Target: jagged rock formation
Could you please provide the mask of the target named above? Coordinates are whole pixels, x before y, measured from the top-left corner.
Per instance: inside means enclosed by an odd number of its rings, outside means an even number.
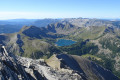
[[[83,80],[81,76],[75,72],[72,73],[60,71],[55,70],[45,64],[47,63],[43,62],[45,61],[40,59],[39,60],[35,60],[27,58],[19,57],[17,57],[12,54],[7,54],[6,50],[5,49],[4,47],[4,51],[2,54],[0,51],[0,79],[3,80],[68,80],[66,79],[72,80],[74,79],[79,80]]]

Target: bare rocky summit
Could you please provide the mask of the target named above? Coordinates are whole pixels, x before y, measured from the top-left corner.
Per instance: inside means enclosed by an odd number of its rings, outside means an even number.
[[[12,54],[7,53],[5,47],[3,52],[0,52],[0,79],[3,80],[91,80],[95,79],[100,80],[120,80],[109,71],[105,69],[104,69],[96,64],[86,59],[84,59],[78,56],[73,56],[65,54],[55,55],[52,56],[47,62],[43,59],[39,59],[35,60],[28,58],[23,57],[15,56]],[[53,67],[53,65],[55,65],[56,65],[54,61],[58,62],[58,64],[61,64],[57,66],[60,68]],[[50,64],[49,62],[50,60],[51,62]],[[52,60],[53,62],[54,64],[53,63],[52,65]]]

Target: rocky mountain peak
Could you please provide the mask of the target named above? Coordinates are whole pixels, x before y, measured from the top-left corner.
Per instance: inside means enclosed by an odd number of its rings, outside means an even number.
[[[91,80],[95,79],[102,80],[120,80],[109,71],[88,60],[86,59],[84,59],[78,56],[73,56],[65,54],[54,55],[49,59],[46,61],[43,59],[39,59],[35,60],[28,58],[23,57],[15,56],[12,54],[7,53],[7,52],[4,46],[1,46],[0,49],[0,79],[3,80],[64,80],[68,79],[71,80],[75,79],[76,80]],[[58,65],[59,64],[61,65]],[[55,65],[57,66],[54,66]],[[91,74],[93,75],[90,75]]]

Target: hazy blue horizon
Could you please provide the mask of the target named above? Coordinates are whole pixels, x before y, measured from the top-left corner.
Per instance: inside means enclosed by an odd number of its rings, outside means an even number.
[[[53,18],[55,19],[60,18],[77,18],[81,17],[86,18],[90,18],[107,19],[119,19],[120,17],[120,9],[119,11],[120,5],[119,6],[120,0],[1,0],[0,5],[0,20],[13,19],[36,19]]]
[[[12,20],[10,21],[14,20],[12,21],[17,20],[38,20],[42,19],[40,20],[45,19],[72,19],[70,18],[35,18],[37,19],[33,18],[13,18],[9,19],[0,19],[0,21],[7,21]],[[108,20],[120,20],[120,18],[90,18],[86,17],[86,18],[91,19],[95,19]],[[80,17],[76,17],[76,19],[78,18]],[[81,18],[85,19],[82,17],[81,17]]]

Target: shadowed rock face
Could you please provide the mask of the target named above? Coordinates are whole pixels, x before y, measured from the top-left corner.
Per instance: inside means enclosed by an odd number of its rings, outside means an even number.
[[[0,35],[0,44],[5,44],[3,41],[7,40],[7,37],[4,35]]]
[[[69,56],[65,54],[60,54],[62,55],[57,55],[58,59],[62,59],[65,65],[66,65],[72,69],[82,73],[85,75],[83,70],[81,68],[77,61],[71,56]]]
[[[40,75],[42,74],[39,74],[39,79],[37,76],[36,78],[31,75],[31,74],[26,71],[27,67],[26,69],[25,67],[21,65],[20,61],[17,60],[17,57],[12,54],[8,54],[5,49],[4,47],[4,52],[2,52],[4,53],[0,52],[0,80],[9,80],[7,79],[12,80],[31,80],[40,79],[44,79],[46,78]],[[37,73],[37,71],[33,70],[31,70],[35,73]],[[35,74],[36,77],[38,74]]]

